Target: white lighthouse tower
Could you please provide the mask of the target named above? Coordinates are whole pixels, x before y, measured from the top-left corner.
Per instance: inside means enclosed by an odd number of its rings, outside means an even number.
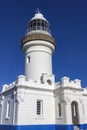
[[[38,10],[34,17],[30,20],[28,29],[29,30],[25,36],[22,41],[22,45],[21,46],[23,51],[25,55],[25,75],[27,79],[31,79],[36,82],[41,82],[41,79],[43,74],[48,74],[46,75],[51,76],[52,74],[52,55],[55,49],[55,43],[54,39],[51,34],[49,28],[49,23],[44,17],[40,11]]]

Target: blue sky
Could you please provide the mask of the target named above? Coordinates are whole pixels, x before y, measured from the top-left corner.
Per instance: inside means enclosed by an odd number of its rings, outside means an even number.
[[[56,76],[56,81],[59,81],[63,76],[67,76],[71,78],[71,80],[75,79],[77,78],[82,80],[82,86],[85,87],[87,86],[87,0],[36,0],[0,0],[0,90],[2,85],[7,83],[8,84],[16,80],[18,75],[23,74],[24,74],[24,56],[20,48],[21,42],[21,40],[25,34],[27,29],[28,23],[29,20],[34,16],[35,12],[35,11],[38,7],[50,23],[50,29],[56,41],[56,50],[53,56],[53,72]]]

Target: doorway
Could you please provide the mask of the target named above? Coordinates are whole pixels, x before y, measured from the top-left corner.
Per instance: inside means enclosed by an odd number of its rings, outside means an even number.
[[[78,109],[78,105],[76,101],[73,101],[71,104],[71,106],[72,118],[73,125],[78,125],[79,124],[79,120]]]

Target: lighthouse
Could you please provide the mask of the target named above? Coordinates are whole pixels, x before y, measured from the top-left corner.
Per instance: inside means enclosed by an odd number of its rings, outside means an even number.
[[[38,9],[35,15],[29,22],[28,27],[28,31],[24,38],[22,39],[22,43],[21,47],[23,52],[24,52],[25,58],[25,75],[27,79],[31,79],[36,82],[41,82],[41,78],[43,74],[48,74],[46,75],[51,76],[52,74],[52,55],[55,50],[55,43],[54,39],[51,34],[50,31],[49,27],[49,23],[43,15]]]
[[[52,68],[52,56],[55,51],[56,44],[49,27],[49,23],[48,21],[38,9],[33,18],[31,18],[28,24],[28,27],[26,35],[22,38],[21,43],[21,49],[24,54],[25,58],[25,71],[24,75],[19,75],[15,81],[9,84],[6,84],[2,86],[2,90],[0,93],[0,130],[87,130],[87,87],[83,88],[81,84],[81,80],[77,79],[71,80],[69,77],[65,76],[59,81],[57,83],[55,80],[55,76],[53,73]]]

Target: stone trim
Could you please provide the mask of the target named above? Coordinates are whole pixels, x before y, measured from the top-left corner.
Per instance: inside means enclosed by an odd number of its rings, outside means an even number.
[[[58,89],[62,90],[60,91],[68,89],[69,90],[73,90],[80,91],[84,91],[84,89],[82,88],[77,88],[66,86],[67,87],[63,87],[55,88],[55,90],[60,90]]]
[[[35,40],[42,40],[47,41],[51,43],[55,46],[56,46],[55,41],[53,37],[45,34],[30,34],[26,36],[22,39],[21,43],[22,41],[21,47],[27,42]]]

